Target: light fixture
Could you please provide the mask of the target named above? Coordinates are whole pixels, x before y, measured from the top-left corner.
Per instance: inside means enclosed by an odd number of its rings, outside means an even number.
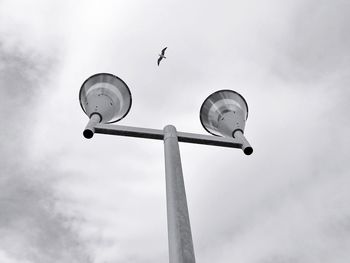
[[[93,135],[93,127],[98,123],[113,123],[118,121],[125,117],[129,111],[132,103],[131,93],[125,82],[113,74],[107,73],[98,73],[88,78],[81,87],[79,94],[79,98],[82,109],[90,119],[89,123],[83,133],[86,138],[91,138]]]
[[[243,142],[243,149],[245,153],[249,155],[254,151],[246,140],[243,134],[244,134],[245,125],[248,115],[248,106],[243,96],[236,92],[231,90],[220,90],[213,93],[209,96],[206,99],[203,103],[200,110],[200,121],[205,130],[214,135],[219,136],[239,139]]]

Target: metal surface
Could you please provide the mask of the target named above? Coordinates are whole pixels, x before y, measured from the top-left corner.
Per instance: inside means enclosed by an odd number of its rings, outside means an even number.
[[[227,136],[227,134],[223,134],[220,126],[220,122],[225,119],[225,115],[228,113],[232,113],[236,116],[232,119],[232,123],[229,123],[230,126],[233,125],[237,126],[244,131],[245,122],[248,116],[248,106],[243,96],[236,92],[232,90],[220,90],[215,92],[206,98],[201,107],[200,112],[200,119],[201,123],[205,130],[214,135],[219,136]],[[232,130],[230,136],[228,137],[232,137]]]
[[[163,131],[164,130],[133,127],[128,126],[114,125],[99,124],[95,126],[95,133],[107,134],[112,135],[118,135],[122,136],[135,137],[153,139],[163,140]]]
[[[83,110],[89,117],[95,113],[99,113],[102,118],[101,123],[112,123],[120,120],[125,117],[131,108],[132,100],[130,91],[127,85],[123,80],[112,74],[108,73],[99,73],[90,77],[82,84],[79,95],[80,104]]]
[[[243,114],[239,114],[239,112],[237,111],[230,111],[225,113],[224,113],[217,123],[217,127],[216,129],[218,133],[225,137],[230,138],[234,137],[233,134],[238,130],[244,132],[245,125],[245,121],[243,118]]]
[[[153,139],[163,140],[164,134],[163,130],[133,127],[127,126],[115,125],[97,124],[95,127],[95,133],[107,134],[114,135],[134,137]],[[198,134],[181,132],[177,132],[178,141],[181,142],[210,145],[217,146],[233,148],[242,148],[242,142],[232,138],[219,137],[207,135]]]
[[[165,160],[166,182],[167,213],[168,227],[169,263],[195,263],[195,258],[188,210],[183,176],[180,155],[177,134],[176,130],[174,126],[169,125],[164,128],[164,148]]]
[[[251,155],[253,153],[253,149],[245,137],[241,130],[236,130],[233,135],[235,139],[241,142],[242,144],[241,148],[246,155]]]
[[[102,119],[100,115],[95,113],[96,114],[92,114],[88,123],[83,132],[84,137],[88,139],[92,138],[95,131],[95,127]]]

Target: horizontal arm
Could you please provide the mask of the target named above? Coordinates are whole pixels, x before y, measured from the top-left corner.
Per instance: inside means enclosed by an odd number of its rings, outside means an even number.
[[[106,124],[97,124],[94,128],[95,133],[114,135],[133,137],[152,139],[163,140],[164,135],[163,130],[156,129],[142,128],[126,126]],[[210,145],[217,146],[235,148],[242,148],[243,144],[242,141],[234,138],[229,138],[213,136],[198,134],[182,132],[177,132],[178,141],[181,142]]]
[[[217,146],[235,148],[241,148],[243,143],[239,143],[238,140],[233,139],[235,138],[229,138],[221,137],[206,135],[190,133],[181,132],[177,132],[179,142],[185,142],[190,143],[201,144]]]
[[[163,140],[164,135],[163,134],[163,130],[144,128],[133,127],[127,126],[116,125],[106,124],[97,124],[95,127],[95,133],[107,134],[112,135],[117,135],[131,137],[135,137],[151,139]]]

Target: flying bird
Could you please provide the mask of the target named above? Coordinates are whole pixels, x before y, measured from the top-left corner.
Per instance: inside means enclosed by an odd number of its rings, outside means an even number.
[[[160,63],[160,61],[164,58],[166,58],[164,54],[165,54],[165,50],[168,48],[166,46],[161,52],[161,54],[159,54],[158,63],[158,67]]]

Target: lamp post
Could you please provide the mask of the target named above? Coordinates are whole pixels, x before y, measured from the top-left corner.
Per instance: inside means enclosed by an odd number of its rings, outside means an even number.
[[[126,83],[119,78],[109,73],[100,73],[92,76],[85,81],[80,89],[79,98],[82,109],[89,116],[89,121],[83,133],[84,137],[90,139],[96,133],[146,138],[151,139],[164,140],[167,211],[169,258],[169,263],[195,263],[195,258],[188,210],[178,142],[202,144],[242,149],[247,156],[254,151],[244,136],[245,123],[248,116],[248,106],[244,98],[236,92],[231,90],[220,90],[210,95],[203,103],[200,110],[200,120],[204,128],[214,136],[182,132],[177,131],[173,125],[167,125],[163,130],[115,125],[110,124],[120,120],[126,116],[130,109],[132,102],[131,93]]]

